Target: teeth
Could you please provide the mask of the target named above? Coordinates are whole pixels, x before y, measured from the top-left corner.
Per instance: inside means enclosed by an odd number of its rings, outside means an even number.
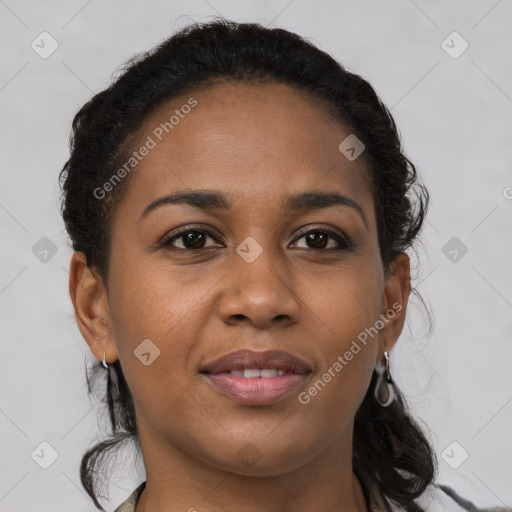
[[[245,369],[243,373],[243,376],[246,378],[255,378],[260,376],[260,370],[258,369]]]
[[[260,377],[265,378],[272,378],[278,376],[282,376],[286,374],[286,371],[282,370],[274,369],[247,369],[243,370],[233,370],[229,372],[232,375],[240,377],[251,378],[256,378]]]

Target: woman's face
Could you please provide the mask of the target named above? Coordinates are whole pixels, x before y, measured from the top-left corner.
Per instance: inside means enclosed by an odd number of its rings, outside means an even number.
[[[368,388],[374,365],[386,346],[390,350],[402,330],[408,293],[408,258],[404,258],[386,275],[380,258],[371,185],[364,155],[350,160],[338,147],[352,132],[330,116],[322,102],[285,85],[219,84],[169,101],[146,120],[132,148],[139,157],[113,219],[105,323],[112,331],[91,347],[100,359],[106,349],[108,362],[119,358],[134,400],[143,448],[178,451],[217,468],[246,475],[277,475],[305,464],[339,443],[349,450],[354,415]],[[308,373],[280,378],[285,394],[254,395],[242,390],[232,395],[220,389],[202,370],[215,359],[241,349],[256,351],[281,350],[305,362]],[[156,201],[180,192],[189,193],[199,190],[222,197],[205,207],[186,202]],[[346,198],[339,202],[320,200],[289,203],[294,196],[313,192]],[[375,335],[367,331],[392,309],[394,314]],[[218,380],[239,382],[247,377],[223,377]]]

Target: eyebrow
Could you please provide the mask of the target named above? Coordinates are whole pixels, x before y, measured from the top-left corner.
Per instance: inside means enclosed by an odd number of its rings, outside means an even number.
[[[232,206],[232,202],[224,195],[218,192],[207,190],[192,190],[190,191],[179,191],[156,199],[149,204],[140,215],[139,221],[146,217],[153,211],[166,205],[184,204],[205,210],[215,210],[222,209],[229,210]],[[331,191],[311,191],[296,194],[288,197],[284,202],[284,207],[285,213],[294,213],[306,210],[317,210],[342,205],[350,207],[357,211],[362,218],[366,227],[368,228],[367,220],[363,210],[357,202],[337,192]]]

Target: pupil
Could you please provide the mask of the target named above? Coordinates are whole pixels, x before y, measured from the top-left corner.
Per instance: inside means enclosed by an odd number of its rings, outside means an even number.
[[[203,237],[203,233],[189,233],[185,235],[186,243],[185,241],[185,246],[191,246],[194,248],[200,247],[201,245],[201,237]]]
[[[312,241],[314,246],[316,244],[315,248],[324,248],[326,244],[326,235],[322,233],[310,233],[306,236],[308,237],[308,241]],[[318,243],[314,240],[318,237],[320,239],[320,243],[318,246]]]

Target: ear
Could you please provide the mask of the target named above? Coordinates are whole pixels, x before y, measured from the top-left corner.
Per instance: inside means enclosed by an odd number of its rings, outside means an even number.
[[[382,362],[384,350],[390,351],[394,346],[402,332],[405,321],[408,300],[410,292],[410,260],[408,255],[403,252],[399,252],[394,258],[390,264],[390,268],[386,276],[386,282],[383,295],[381,315],[381,319],[384,324],[380,332],[379,341],[379,345],[378,360]]]
[[[103,281],[92,268],[88,266],[85,254],[81,252],[75,252],[72,257],[70,265],[69,290],[74,309],[77,324],[82,335],[88,344],[91,351],[100,362],[106,352],[106,362],[112,362],[118,359],[118,355],[113,332],[107,293]]]

